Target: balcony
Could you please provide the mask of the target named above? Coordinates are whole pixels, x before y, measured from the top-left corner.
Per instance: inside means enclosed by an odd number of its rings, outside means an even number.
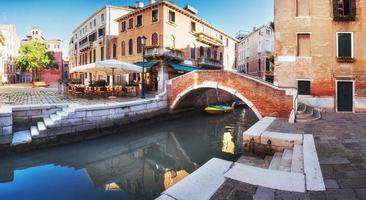
[[[171,60],[182,61],[184,60],[184,56],[182,51],[177,49],[168,48],[162,47],[146,47],[145,56],[148,59],[154,59],[163,58]]]
[[[89,49],[92,48],[93,44],[94,43],[89,41],[84,43],[83,43],[79,45],[79,49],[80,51],[84,51]]]
[[[202,58],[199,58],[198,62],[199,66],[206,68],[215,68],[215,69],[219,68],[223,68],[223,62],[224,61],[215,59],[204,57],[200,57]]]
[[[195,35],[197,38],[197,40],[208,45],[218,47],[223,45],[223,42],[220,40],[211,36],[206,34],[207,33],[196,33]]]

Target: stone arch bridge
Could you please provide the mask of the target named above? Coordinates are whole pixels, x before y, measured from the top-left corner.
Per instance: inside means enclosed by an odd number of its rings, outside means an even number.
[[[168,103],[169,109],[173,110],[177,109],[184,99],[187,101],[187,97],[192,98],[191,103],[193,107],[194,101],[192,94],[199,95],[210,89],[219,89],[237,97],[247,104],[252,109],[259,119],[266,116],[289,118],[292,112],[295,98],[296,90],[279,88],[271,84],[248,75],[240,74],[235,72],[222,70],[202,70],[198,71],[194,71],[170,80],[167,85]]]

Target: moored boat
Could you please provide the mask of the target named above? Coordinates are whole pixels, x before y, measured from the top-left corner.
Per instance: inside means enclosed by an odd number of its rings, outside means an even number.
[[[233,106],[210,106],[205,108],[205,112],[207,112],[209,114],[222,114],[232,112],[234,110]]]

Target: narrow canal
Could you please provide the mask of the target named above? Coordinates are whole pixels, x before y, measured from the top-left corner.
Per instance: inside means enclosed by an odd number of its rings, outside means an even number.
[[[62,200],[123,199],[152,199],[160,195],[162,191],[170,187],[194,171],[213,157],[234,161],[238,159],[242,151],[242,133],[257,121],[255,114],[249,109],[236,109],[233,113],[217,116],[210,116],[200,111],[189,112],[172,117],[172,119],[156,120],[148,125],[137,126],[131,130],[115,130],[116,134],[94,140],[15,155],[0,159],[0,200],[16,199],[39,200],[43,199]]]

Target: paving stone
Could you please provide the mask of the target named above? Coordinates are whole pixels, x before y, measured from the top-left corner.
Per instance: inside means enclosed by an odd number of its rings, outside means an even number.
[[[340,179],[339,178],[338,183],[341,188],[366,188],[366,178],[354,178],[352,179]]]
[[[363,189],[355,189],[355,191],[357,195],[360,200],[366,200],[366,189],[365,188]]]
[[[339,187],[336,180],[334,179],[326,179],[324,180],[326,188],[329,189],[338,189]]]
[[[324,164],[322,165],[327,164],[349,164],[351,163],[348,159],[344,158],[337,157],[334,157],[330,158],[323,158],[320,160],[320,164]]]

